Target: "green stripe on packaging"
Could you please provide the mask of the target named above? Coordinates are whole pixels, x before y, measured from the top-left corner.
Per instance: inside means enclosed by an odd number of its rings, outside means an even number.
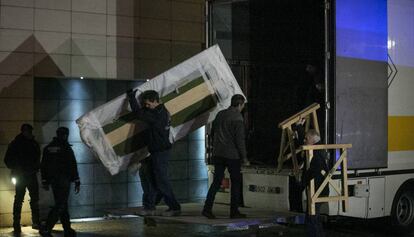
[[[124,156],[131,153],[141,149],[145,147],[146,146],[145,142],[144,138],[145,140],[144,134],[140,133],[139,133],[127,139],[123,142],[113,147],[113,148],[115,152],[118,156]]]
[[[216,105],[216,99],[212,96],[208,96],[203,99],[197,102],[175,114],[171,117],[171,126],[174,127],[184,123],[193,119],[199,115],[215,107]]]
[[[201,77],[199,77],[186,84],[178,89],[178,92],[180,93],[172,92],[166,95],[161,98],[162,103],[166,103],[171,100],[179,96],[203,83],[204,83],[204,79]]]
[[[202,100],[190,106],[176,114],[171,118],[172,127],[182,124],[189,121],[202,114],[208,111],[216,106],[216,100],[214,96],[208,96]],[[140,133],[136,134],[130,138],[127,139],[123,142],[113,147],[115,153],[119,156],[123,156],[131,153],[141,149],[145,146],[145,138],[141,131]]]
[[[104,133],[107,134],[121,127],[127,123],[132,121],[135,120],[136,120],[136,116],[132,113],[127,113],[127,114],[120,116],[117,120],[112,123],[105,125],[103,128]]]
[[[194,88],[203,83],[204,83],[204,79],[201,77],[199,77],[179,88],[178,89],[179,94],[174,91],[166,95],[161,98],[162,103],[165,103],[173,99]],[[118,119],[111,123],[104,126],[103,129],[104,133],[107,134],[121,127],[127,123],[130,122],[136,118],[134,114],[135,113],[130,112],[126,114],[119,117]]]

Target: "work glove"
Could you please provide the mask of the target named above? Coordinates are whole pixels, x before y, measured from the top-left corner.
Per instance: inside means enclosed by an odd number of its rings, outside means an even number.
[[[135,98],[135,95],[137,90],[135,89],[136,90],[130,89],[129,90],[128,89],[126,93],[129,99],[130,98]]]
[[[75,182],[75,193],[78,194],[80,190],[80,181],[79,180]]]

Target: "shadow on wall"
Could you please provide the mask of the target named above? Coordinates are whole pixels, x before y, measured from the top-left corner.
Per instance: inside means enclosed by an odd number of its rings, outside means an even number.
[[[67,126],[71,130],[69,141],[73,146],[78,162],[78,168],[84,184],[80,195],[70,199],[69,205],[81,210],[73,212],[73,217],[80,217],[102,215],[101,211],[93,206],[111,206],[121,202],[128,203],[117,195],[113,195],[100,202],[99,197],[95,197],[95,183],[103,183],[95,177],[106,176],[102,174],[96,175],[95,171],[102,173],[108,172],[103,169],[95,169],[95,166],[102,166],[94,159],[92,154],[80,140],[79,133],[75,120],[88,111],[120,95],[130,88],[136,87],[144,82],[140,81],[101,80],[65,78],[65,74],[55,62],[52,56],[42,49],[41,53],[31,54],[32,60],[28,63],[21,63],[23,57],[30,54],[21,53],[29,45],[34,43],[39,50],[41,46],[34,36],[29,36],[19,47],[0,62],[0,100],[3,108],[0,114],[1,125],[0,132],[0,144],[6,146],[19,132],[20,125],[25,122],[33,124],[36,139],[43,147],[52,140],[58,126]],[[41,217],[45,218],[53,199],[51,192],[40,191],[40,197]],[[6,187],[9,197],[2,197],[13,203],[14,187],[10,184],[9,179],[0,180],[2,186]],[[29,196],[26,196],[23,212],[29,214],[30,210],[27,206]],[[127,196],[128,190],[124,188],[112,193],[122,192]],[[88,68],[93,69],[89,63]]]

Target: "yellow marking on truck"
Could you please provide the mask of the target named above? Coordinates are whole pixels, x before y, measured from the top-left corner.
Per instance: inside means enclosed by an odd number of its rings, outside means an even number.
[[[414,150],[414,116],[388,116],[388,151],[403,151]]]

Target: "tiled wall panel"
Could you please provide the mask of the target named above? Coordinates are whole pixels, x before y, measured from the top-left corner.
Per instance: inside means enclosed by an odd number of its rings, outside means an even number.
[[[123,37],[115,37],[109,36],[111,37],[107,37],[107,55],[108,57],[119,58],[129,58],[133,59],[134,57],[134,49],[135,45],[134,44],[135,40],[133,38]]]
[[[33,24],[34,8],[18,7],[1,6],[0,13],[0,25],[2,28],[19,29],[29,30],[33,30]]]
[[[201,51],[202,47],[203,46],[199,43],[186,43],[181,42],[177,43],[173,43],[171,47],[172,61],[175,62],[179,63],[187,59]]]
[[[35,7],[38,8],[43,8],[59,10],[70,10],[71,8],[71,0],[35,0]]]
[[[106,56],[106,51],[107,47],[106,42],[107,41],[106,36],[89,35],[79,34],[72,34],[72,54],[75,55],[79,55],[100,56]]]
[[[4,29],[0,31],[0,51],[19,52],[33,52],[33,47],[34,43],[33,32],[30,30],[24,30],[8,29]]]
[[[123,1],[115,0],[108,0],[107,2],[108,14],[112,15],[129,16],[135,16],[135,8],[137,8],[138,10],[140,0],[121,0]]]
[[[170,19],[171,11],[171,1],[167,0],[140,0],[139,16],[141,17],[157,19],[166,19],[166,20]]]
[[[35,30],[47,31],[60,32],[70,32],[71,28],[71,17],[70,12],[66,11],[57,10],[35,9],[35,19],[34,17],[35,25]]]
[[[88,56],[72,56],[71,58],[72,72],[72,76],[77,77],[84,76],[82,77],[97,78],[105,78],[106,76],[106,57]]]
[[[183,41],[200,42],[203,40],[203,35],[201,23],[188,22],[184,22],[174,21],[172,24],[172,36],[171,36],[173,40]]]
[[[33,73],[33,67],[34,55],[30,53],[11,52],[0,52],[0,74],[7,75],[32,75]]]
[[[7,120],[11,121],[16,120],[31,120],[33,117],[33,100],[28,98],[24,99],[23,99],[0,98],[0,108],[4,111],[9,111],[13,113],[0,113],[0,120]]]
[[[186,2],[182,2],[172,1],[172,19],[175,20],[183,21],[196,22],[202,22],[204,12],[203,11],[203,5]]]
[[[1,86],[0,93],[0,98],[33,98],[33,77],[31,76],[17,75],[0,75],[0,80],[2,84]]]
[[[105,14],[99,14],[83,13],[73,12],[72,15],[72,32],[75,33],[85,34],[89,34],[106,35],[107,17]]]
[[[0,145],[0,157],[5,157],[6,152],[8,145]],[[4,159],[0,159],[0,168],[5,168],[6,166],[4,162]],[[1,206],[1,202],[0,204]]]
[[[71,71],[71,59],[70,55],[54,54],[40,54],[36,53],[34,61],[34,77],[49,77],[60,76],[62,77],[70,75]]]
[[[171,38],[171,22],[168,20],[153,19],[145,18],[141,18],[139,22],[139,27],[140,37],[146,39],[157,39],[170,40]]]
[[[70,198],[70,210],[72,218],[98,216],[103,215],[108,208],[142,205],[142,189],[138,175],[124,172],[112,177],[101,163],[81,141],[78,127],[75,120],[88,111],[120,95],[128,89],[140,85],[141,81],[126,82],[122,80],[144,79],[151,78],[201,51],[204,40],[203,17],[204,0],[50,0],[0,0],[0,107],[0,154],[2,158],[9,142],[18,134],[21,124],[25,122],[33,124],[35,136],[42,148],[54,138],[57,127],[66,125],[70,130],[69,141],[72,145],[78,162],[78,169],[82,184],[80,193],[76,195],[72,192]],[[170,175],[174,191],[181,202],[202,199],[206,191],[206,176],[203,170],[204,154],[204,136],[191,135],[174,144],[170,166]],[[0,226],[10,225],[12,221],[11,210],[15,188],[10,181],[10,172],[0,160]],[[41,214],[44,219],[53,201],[51,192],[41,191],[40,198]],[[26,199],[21,223],[30,224],[30,210]],[[78,80],[81,76],[100,80]]]
[[[107,60],[107,76],[110,78],[127,79],[132,80],[130,79],[134,79],[134,74],[135,70],[134,59],[128,58],[117,58],[113,57],[113,58],[108,57]]]
[[[72,10],[75,11],[87,12],[94,13],[99,13],[104,14],[106,13],[107,5],[107,0],[72,0]]]
[[[149,59],[154,59],[169,60],[171,57],[171,44],[169,41],[155,40],[149,40],[141,39],[136,41],[135,48],[134,47],[135,53],[135,57]]]
[[[134,37],[134,17],[124,16],[116,16],[108,15],[107,30],[107,35],[116,36]]]
[[[40,31],[36,31],[34,34],[35,42],[34,47],[35,47],[34,51],[38,53],[63,54],[71,54],[71,33],[54,32]]]

